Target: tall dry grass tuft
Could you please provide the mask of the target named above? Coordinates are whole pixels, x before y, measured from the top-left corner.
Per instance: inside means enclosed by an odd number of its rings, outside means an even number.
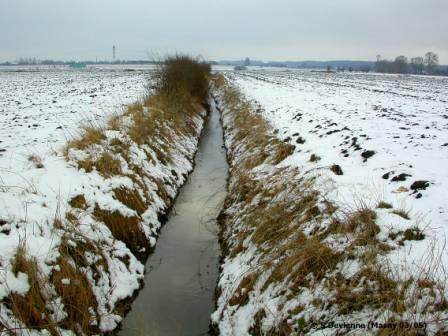
[[[186,92],[189,96],[198,98],[204,104],[208,98],[209,78],[211,71],[210,65],[199,60],[186,55],[176,55],[167,58],[157,72],[156,83],[156,91],[176,99],[179,94]]]

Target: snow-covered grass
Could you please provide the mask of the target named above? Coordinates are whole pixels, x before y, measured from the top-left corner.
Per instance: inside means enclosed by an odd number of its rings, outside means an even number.
[[[2,123],[0,169],[0,252],[0,298],[0,328],[8,330],[25,329],[32,334],[57,334],[61,333],[92,334],[111,331],[118,325],[127,306],[126,302],[141,285],[144,269],[142,261],[154,245],[163,219],[180,187],[193,167],[193,159],[205,114],[201,99],[187,95],[170,96],[147,88],[147,73],[97,70],[85,71],[0,72],[3,97],[0,101]]]
[[[445,121],[446,105],[445,96],[439,93],[447,88],[444,80],[413,77],[348,75],[295,72],[248,72],[227,74],[227,80],[238,87],[241,93],[218,79],[217,100],[222,112],[230,166],[229,192],[221,218],[225,257],[218,286],[218,306],[211,319],[222,335],[311,333],[329,335],[341,332],[330,323],[355,323],[367,325],[370,320],[379,323],[424,322],[429,333],[447,329],[446,254],[444,247],[446,227],[446,205],[442,190],[446,188],[447,178],[443,167],[447,125]],[[439,86],[432,95],[429,88],[418,89],[415,84]],[[399,334],[414,333],[416,328],[398,330]],[[427,114],[421,116],[413,109],[418,107]],[[374,328],[366,332],[377,333],[382,329]],[[277,153],[289,153],[280,155],[281,162],[276,161]],[[367,333],[361,329],[352,332]]]
[[[281,139],[297,145],[297,149],[287,162],[309,172],[321,171],[336,164],[341,168],[342,175],[329,174],[335,184],[327,196],[341,207],[353,207],[361,199],[373,208],[382,201],[392,204],[393,209],[379,211],[378,223],[386,232],[404,229],[417,225],[425,231],[426,241],[407,245],[406,257],[408,261],[421,259],[432,237],[444,244],[448,233],[448,199],[444,196],[448,186],[448,130],[448,80],[443,78],[415,76],[344,74],[334,74],[303,72],[271,72],[267,73],[251,73],[235,77],[236,82],[247,96],[262,105],[263,116],[277,131]],[[397,212],[410,214],[410,221],[402,216],[395,216]],[[312,154],[319,156],[319,161],[309,162]],[[448,255],[444,254],[444,264],[448,266]]]

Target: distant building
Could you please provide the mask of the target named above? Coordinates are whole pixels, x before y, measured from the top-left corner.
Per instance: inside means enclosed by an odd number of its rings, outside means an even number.
[[[78,62],[80,63],[76,62],[74,63],[70,63],[69,66],[70,68],[81,69],[86,68],[86,63]]]

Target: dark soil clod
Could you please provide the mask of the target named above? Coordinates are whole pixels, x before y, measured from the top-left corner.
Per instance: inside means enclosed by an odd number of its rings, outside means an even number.
[[[426,190],[427,186],[428,188],[430,184],[429,181],[422,180],[418,180],[418,181],[413,182],[411,186],[410,185],[410,189],[415,191],[418,190]]]
[[[299,144],[303,144],[307,141],[305,139],[299,136],[296,140],[296,143]]]
[[[391,173],[392,175],[394,172],[395,171],[391,171],[387,173],[386,173],[383,175],[382,176],[383,179],[389,179]]]
[[[343,172],[340,166],[336,164],[333,164],[330,168],[330,169],[334,174],[339,175],[343,175]]]
[[[312,162],[316,162],[320,160],[321,158],[317,155],[313,153],[314,154],[311,154],[309,161]]]
[[[404,173],[402,173],[400,174],[395,176],[390,180],[393,182],[405,181],[407,177],[411,177],[412,175]]]
[[[365,162],[371,157],[374,155],[375,155],[375,151],[369,150],[364,151],[361,155],[364,159],[364,163]]]

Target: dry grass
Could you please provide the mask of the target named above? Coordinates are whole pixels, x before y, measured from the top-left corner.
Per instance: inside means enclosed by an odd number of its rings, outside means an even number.
[[[13,270],[16,274],[22,272],[28,275],[30,290],[25,296],[14,294],[10,295],[5,301],[6,306],[11,309],[14,315],[25,324],[27,328],[45,330],[52,335],[60,335],[56,327],[60,327],[73,331],[78,335],[98,333],[97,328],[90,325],[92,321],[99,321],[96,313],[96,298],[85,275],[74,267],[73,264],[86,268],[90,267],[85,252],[98,254],[99,250],[94,243],[86,240],[74,231],[65,234],[59,247],[60,256],[57,262],[57,267],[48,280],[39,270],[35,260],[26,256],[25,249],[19,245],[13,264]],[[52,320],[49,309],[54,294],[49,293],[54,293],[58,295],[64,304],[64,310],[69,316],[57,323]],[[106,265],[105,259],[100,258],[98,264]],[[49,289],[47,284],[53,285],[54,291]],[[73,246],[76,240],[77,246]]]
[[[247,158],[241,165],[244,169],[250,169],[263,163],[278,164],[294,152],[295,146],[281,141],[273,135],[273,133],[268,124],[260,114],[253,113],[250,103],[243,98],[240,92],[230,87],[225,93],[224,98],[225,105],[229,108],[236,111],[234,121],[234,125],[233,129],[235,142],[243,142],[246,144]]]
[[[277,164],[281,162],[289,156],[294,153],[294,151],[296,147],[293,145],[280,142],[276,139],[277,140],[272,140],[270,141],[276,143],[274,144],[275,148],[273,150],[272,160],[272,164]]]
[[[211,78],[215,87],[215,88],[219,89],[223,88],[226,83],[225,77],[219,74],[213,74]]]
[[[402,209],[396,209],[392,211],[392,213],[397,215],[404,219],[409,220],[410,220],[410,215],[409,211]]]
[[[111,130],[118,131],[120,131],[123,127],[122,119],[120,114],[113,114],[107,121],[107,128]]]
[[[58,262],[59,270],[53,273],[51,281],[57,293],[61,298],[64,304],[64,308],[68,316],[59,324],[66,329],[75,331],[75,333],[88,335],[99,332],[97,327],[92,326],[91,321],[98,321],[97,310],[98,303],[89,282],[84,274],[72,266],[69,257],[65,256],[60,258]]]
[[[106,146],[105,130],[123,131],[137,144],[149,144],[155,147],[172,142],[172,131],[176,130],[183,134],[191,134],[194,124],[190,121],[191,117],[197,115],[206,99],[208,94],[209,66],[194,59],[184,56],[176,56],[167,59],[157,73],[157,91],[153,94],[149,93],[142,101],[129,105],[122,115],[118,114],[112,115],[103,127],[90,126],[84,126],[80,135],[66,144],[64,152],[68,160],[70,149],[87,150],[94,145]],[[105,153],[102,158],[95,162],[87,159],[78,166],[89,172],[95,167],[106,176],[120,173],[115,163],[108,152],[110,148],[105,147]],[[122,117],[130,116],[134,123],[126,130]],[[111,142],[112,147],[124,147],[129,144],[121,144],[117,141]],[[106,165],[110,163],[115,165],[109,170]]]
[[[419,227],[415,226],[405,230],[401,230],[397,232],[390,232],[389,234],[389,238],[398,242],[399,245],[404,245],[405,240],[406,241],[417,241],[422,240],[425,238],[425,234],[423,232]]]
[[[360,246],[369,245],[375,245],[378,243],[376,236],[380,231],[380,229],[376,222],[377,215],[375,211],[363,206],[352,212],[346,212],[342,218],[334,217],[326,232],[326,236],[333,234],[351,234],[357,238],[354,241],[354,245]]]
[[[244,247],[243,245],[245,240],[251,233],[250,231],[241,231],[237,233],[236,238],[236,244],[231,250],[229,256],[232,258],[236,257],[237,255],[243,251]]]
[[[42,159],[39,155],[35,154],[33,154],[28,157],[28,160],[34,164],[35,168],[42,169],[40,168],[44,168],[43,160]]]
[[[274,282],[282,281],[289,277],[290,281],[289,287],[296,293],[300,291],[300,287],[309,286],[313,283],[318,283],[329,273],[334,270],[337,264],[341,259],[341,254],[333,252],[330,248],[325,245],[316,237],[308,238],[302,235],[284,247],[286,257],[280,258],[280,261],[274,269],[271,277],[268,282]]]
[[[332,302],[337,305],[339,313],[344,315],[365,309],[376,311],[382,311],[389,310],[396,313],[403,313],[406,309],[405,296],[405,292],[410,283],[402,283],[397,279],[392,277],[392,273],[388,267],[381,268],[377,265],[370,266],[366,266],[349,279],[338,279],[338,284],[334,286],[337,290]]]
[[[255,284],[258,278],[259,274],[253,273],[250,274],[245,276],[241,281],[239,285],[231,299],[229,301],[229,305],[232,306],[238,305],[240,306],[244,306],[249,300],[249,295]]]
[[[391,204],[383,201],[380,201],[377,206],[378,209],[391,209],[394,207]]]
[[[106,178],[122,174],[121,163],[119,159],[118,159],[112,154],[108,152],[104,152],[99,159],[95,160],[91,158],[85,160],[81,160],[77,161],[78,167],[80,169],[84,169],[86,173],[90,173],[95,169],[101,175]]]
[[[272,244],[276,244],[287,239],[296,239],[301,240],[301,238],[297,238],[300,234],[300,228],[303,223],[313,220],[318,214],[311,209],[315,209],[316,195],[311,193],[299,198],[292,204],[289,198],[274,204],[265,206],[262,204],[251,210],[250,214],[246,218],[248,225],[255,226],[255,230],[251,240],[258,245],[267,243]],[[283,185],[284,191],[289,191],[284,183]],[[279,190],[280,186],[274,190]]]
[[[262,331],[261,326],[263,320],[266,316],[266,313],[264,309],[260,309],[254,316],[254,322],[250,329],[249,328],[249,333],[252,335],[262,335]]]
[[[219,221],[222,231],[222,243],[224,254],[231,259],[244,255],[249,247],[257,246],[256,263],[251,264],[256,270],[245,277],[231,292],[230,306],[242,306],[252,300],[252,296],[263,297],[262,293],[272,284],[284,286],[285,291],[275,294],[293,300],[305,289],[312,289],[319,285],[327,289],[328,300],[319,302],[319,308],[334,307],[340,316],[352,314],[364,310],[373,311],[376,315],[388,310],[398,315],[415,310],[423,296],[422,289],[409,294],[413,283],[433,293],[433,299],[425,302],[428,312],[446,308],[448,304],[443,295],[437,295],[437,283],[431,277],[427,280],[427,272],[411,279],[394,277],[393,268],[379,263],[380,257],[397,246],[379,240],[380,228],[377,223],[377,212],[360,200],[356,208],[342,209],[337,207],[319,193],[312,178],[299,178],[300,172],[289,167],[274,167],[295,150],[273,138],[275,133],[259,114],[254,113],[252,107],[236,89],[229,86],[223,76],[214,77],[215,87],[221,90],[225,116],[228,121],[224,128],[227,137],[232,137],[228,153],[231,165],[228,192]],[[298,312],[290,311],[285,319],[278,320],[268,334],[290,334],[296,326]],[[401,244],[405,241],[423,239],[424,235],[419,229],[411,228],[389,236]],[[359,269],[353,277],[346,277],[337,270],[340,265],[350,264],[355,259]],[[268,312],[262,310],[255,314],[251,331],[261,333],[261,326]],[[310,330],[320,325],[312,316],[303,321],[301,331]],[[392,209],[391,205],[385,202],[378,202],[376,209]],[[329,242],[343,243],[343,249],[333,249]],[[264,170],[260,169],[262,164],[272,166]],[[318,156],[314,155],[309,160],[315,162]],[[343,173],[338,169],[332,169],[337,174]],[[254,291],[254,283],[261,285]],[[259,277],[270,272],[270,277]]]
[[[100,159],[95,162],[94,165],[96,169],[102,176],[106,177],[110,177],[116,175],[121,175],[122,173],[121,166],[121,162],[111,154],[107,152],[104,152]]]
[[[71,207],[85,210],[87,207],[87,203],[84,195],[83,194],[79,194],[70,199],[69,204]]]
[[[59,247],[59,252],[62,258],[70,258],[78,268],[90,269],[95,280],[99,279],[102,271],[108,272],[109,268],[107,263],[107,259],[100,247],[93,241],[86,237],[77,230],[76,226],[72,225],[67,231],[63,238]],[[90,263],[87,254],[95,255],[99,258],[92,266]]]
[[[155,110],[150,112],[145,110],[141,104],[133,105],[128,107],[128,114],[133,118],[133,124],[130,128],[128,132],[129,135],[132,140],[133,141],[140,145],[146,142],[149,137],[158,135],[156,133],[159,128],[157,123],[160,122],[155,114],[162,115],[162,114],[159,110]]]
[[[81,133],[78,137],[67,142],[64,148],[64,153],[67,158],[70,149],[83,150],[88,148],[93,145],[100,145],[106,138],[104,132],[104,130],[98,127],[90,126],[83,126]]]
[[[129,208],[134,210],[139,214],[137,215],[141,215],[146,211],[147,207],[146,203],[140,195],[137,190],[131,190],[125,187],[121,187],[113,190],[115,197],[122,203]]]
[[[94,211],[94,215],[96,219],[106,224],[111,231],[112,235],[117,239],[124,242],[129,249],[137,256],[143,248],[147,247],[148,243],[147,239],[141,227],[140,218],[134,216],[128,217],[124,216],[118,211],[114,211],[112,212],[101,209],[96,203]]]
[[[124,216],[118,211],[107,211],[95,204],[92,214],[88,213],[88,205],[84,194],[75,195],[68,202],[73,209],[54,220],[54,230],[65,231],[59,247],[60,256],[57,261],[57,266],[49,279],[43,279],[35,261],[27,257],[23,248],[18,249],[14,260],[13,271],[27,273],[31,290],[24,296],[14,293],[4,299],[5,306],[30,329],[47,329],[51,335],[58,335],[49,310],[51,300],[57,297],[62,300],[67,317],[58,326],[73,331],[76,335],[101,333],[91,322],[99,321],[98,304],[92,286],[100,285],[109,270],[106,257],[101,250],[101,243],[87,239],[80,232],[78,219],[84,212],[107,226],[115,238],[124,242],[134,255],[141,259],[145,256],[143,249],[148,247],[148,241],[141,225],[141,216],[154,201],[152,192],[154,188],[168,210],[172,197],[168,190],[172,188],[173,180],[152,176],[138,163],[131,160],[131,150],[137,146],[146,154],[148,163],[167,165],[172,162],[173,151],[183,151],[175,147],[185,143],[185,139],[199,136],[198,121],[202,117],[208,94],[210,69],[207,64],[184,56],[177,56],[168,59],[158,71],[156,90],[120,113],[113,114],[102,126],[92,124],[82,127],[78,136],[66,143],[63,153],[67,161],[73,162],[87,173],[96,171],[105,179],[124,174],[123,168],[127,165],[126,176],[133,182],[133,186],[113,189],[113,197],[135,212],[135,216]],[[43,167],[42,160],[34,155],[28,158],[38,169]],[[52,284],[51,292],[41,284]],[[129,258],[124,257],[123,262],[129,266]],[[123,313],[120,306],[114,310]],[[92,262],[92,255],[96,256],[96,261]],[[90,281],[87,274],[93,275]]]
[[[149,180],[154,183],[157,188],[156,193],[163,202],[169,207],[171,204],[172,199],[169,195],[163,180],[159,179],[161,178],[156,178],[152,176],[148,176]]]
[[[90,159],[86,159],[88,160],[79,160],[76,162],[78,166],[78,169],[82,169],[87,173],[89,173],[93,171],[94,167],[94,162]]]
[[[184,55],[176,55],[166,59],[158,70],[156,78],[156,90],[166,95],[175,97],[179,95],[180,92],[185,92],[192,97],[196,97],[202,101],[205,102],[208,96],[209,78],[211,71],[210,65],[197,59]]]
[[[233,207],[232,215],[224,216],[224,232],[232,228],[227,239],[227,252],[232,258],[244,252],[246,246],[242,243],[250,237],[251,242],[259,246],[259,250],[262,255],[259,265],[260,271],[245,276],[234,292],[228,305],[243,305],[248,302],[251,289],[259,279],[259,275],[270,270],[272,275],[263,283],[262,291],[266,290],[269,284],[288,280],[288,288],[297,293],[305,286],[322,281],[336,266],[343,256],[334,252],[323,242],[321,236],[309,237],[302,233],[302,225],[336,212],[336,208],[327,202],[324,210],[317,206],[319,193],[311,189],[312,182],[304,179],[298,180],[299,172],[290,168],[278,168],[260,178],[251,170],[263,164],[276,165],[294,152],[295,147],[279,140],[273,135],[273,131],[260,114],[252,113],[250,104],[234,89],[225,90],[224,98],[225,107],[233,111],[232,140],[239,148],[230,148],[228,154],[232,162],[229,190],[225,203],[225,208]],[[267,334],[289,334],[293,328],[283,319]],[[257,331],[264,316],[260,315],[253,328]],[[235,230],[233,223],[241,221],[246,224]],[[238,151],[238,156],[233,163],[234,151]],[[233,212],[238,208],[238,214]]]
[[[27,256],[24,246],[18,245],[12,267],[12,271],[16,276],[19,272],[24,273],[28,276],[29,290],[24,296],[16,293],[12,293],[7,297],[3,301],[6,307],[11,310],[15,317],[21,321],[27,328],[40,330],[45,329],[52,335],[58,335],[56,328],[46,304],[47,300],[41,291],[43,281],[41,273],[35,260]]]

